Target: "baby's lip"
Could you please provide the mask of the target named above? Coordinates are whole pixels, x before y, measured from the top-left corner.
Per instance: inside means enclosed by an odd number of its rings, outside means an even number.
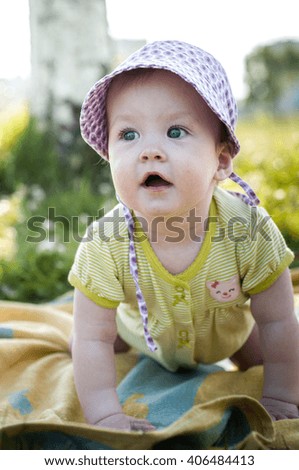
[[[156,186],[154,187],[163,186],[168,186],[172,185],[172,184],[166,176],[160,172],[152,171],[154,172],[147,172],[143,177],[141,184],[141,186],[145,187],[149,187]]]

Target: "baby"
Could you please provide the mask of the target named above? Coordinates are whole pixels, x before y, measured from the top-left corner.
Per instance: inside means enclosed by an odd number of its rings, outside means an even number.
[[[109,75],[97,82],[87,96],[82,108],[81,127],[83,138],[109,163],[119,203],[111,212],[88,228],[88,237],[80,245],[68,279],[75,288],[72,352],[76,388],[87,421],[99,427],[148,431],[155,428],[147,421],[131,418],[123,413],[116,391],[115,352],[130,346],[151,357],[170,371],[229,358],[242,370],[258,364],[264,365],[264,382],[261,402],[273,419],[298,418],[299,390],[299,329],[293,306],[293,294],[288,267],[294,257],[279,231],[264,209],[256,207],[259,202],[251,187],[232,171],[232,160],[239,150],[239,143],[235,134],[237,111],[225,71],[214,57],[195,46],[177,41],[158,41],[147,45],[132,55]],[[232,193],[219,188],[217,183],[229,177],[240,185],[246,193]]]

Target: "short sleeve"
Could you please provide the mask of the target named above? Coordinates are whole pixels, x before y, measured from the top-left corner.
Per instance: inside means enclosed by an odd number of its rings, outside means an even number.
[[[122,286],[118,278],[116,264],[111,254],[109,245],[112,241],[106,240],[99,236],[99,232],[94,223],[89,227],[78,248],[73,265],[70,271],[68,278],[70,284],[75,287],[100,306],[107,308],[116,308],[124,299],[124,294]]]
[[[237,245],[237,253],[242,283],[242,290],[249,295],[253,295],[263,291],[270,287],[290,264],[294,258],[292,251],[288,248],[281,233],[276,225],[265,209],[261,208],[254,208],[251,212],[251,216],[246,239]]]

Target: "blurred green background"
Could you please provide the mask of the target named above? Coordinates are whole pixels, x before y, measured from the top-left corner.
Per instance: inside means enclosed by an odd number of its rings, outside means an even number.
[[[48,131],[39,131],[35,119],[30,117],[28,109],[24,108],[19,112],[0,123],[0,185],[1,190],[0,205],[0,298],[12,300],[33,302],[50,300],[66,292],[70,287],[67,281],[67,276],[79,242],[90,222],[101,214],[101,209],[107,212],[115,201],[108,166],[99,161],[99,157],[82,142],[83,151],[70,154],[66,164],[61,158],[57,150],[55,136]]]

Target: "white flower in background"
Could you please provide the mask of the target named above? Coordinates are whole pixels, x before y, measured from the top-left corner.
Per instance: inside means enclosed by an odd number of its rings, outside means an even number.
[[[284,200],[286,197],[286,192],[281,188],[279,189],[277,189],[274,193],[274,198],[279,201]]]
[[[0,259],[4,259],[9,261],[13,259],[16,254],[17,250],[17,245],[16,241],[17,235],[14,225],[21,220],[20,203],[21,205],[22,192],[20,191],[13,194],[10,198],[6,198],[0,199]]]
[[[49,219],[45,219],[42,223],[43,224],[41,224],[43,228],[47,231],[51,231],[54,230],[54,223],[53,221]]]
[[[57,241],[44,240],[40,242],[37,245],[36,251],[39,253],[48,252],[53,252],[64,253],[66,250],[66,248],[64,244]]]
[[[3,259],[7,261],[11,261],[15,256],[17,251],[16,236],[16,230],[12,227],[4,227],[4,228],[0,226],[0,259]]]
[[[99,185],[98,189],[101,195],[105,196],[111,194],[112,191],[111,184],[103,182]]]
[[[31,197],[35,202],[39,203],[43,201],[45,199],[46,195],[46,194],[42,187],[38,185],[32,185],[31,188],[30,193]]]
[[[42,187],[38,185],[32,185],[30,188],[30,197],[27,203],[27,206],[30,211],[34,211],[38,208],[40,203],[46,198],[46,194]]]

